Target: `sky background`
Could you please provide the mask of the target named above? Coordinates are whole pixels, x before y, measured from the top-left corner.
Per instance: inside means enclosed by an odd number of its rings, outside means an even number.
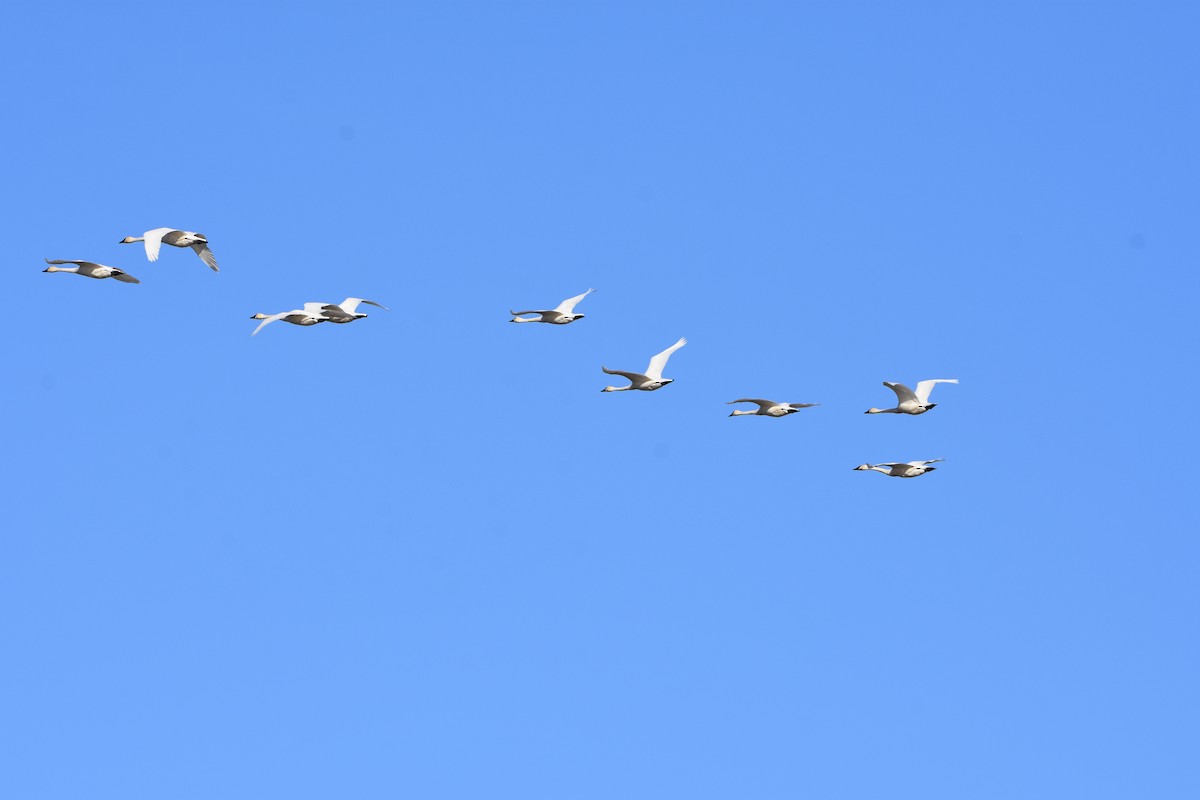
[[[891,799],[1200,797],[1195,448],[1200,9],[1190,3],[342,3],[319,5],[20,4],[3,11],[2,266],[10,301],[4,350],[4,532],[0,537],[0,796],[12,798],[887,798]],[[253,339],[250,316],[351,295],[389,305],[353,325],[269,326]],[[117,240],[161,225],[207,233],[222,270],[214,275],[189,251],[166,247],[158,263]],[[663,391],[609,395],[600,365],[634,371],[682,335]],[[955,378],[924,417],[862,416],[895,400],[879,382]],[[129,270],[142,285],[42,274],[44,258],[90,259]],[[572,326],[509,325],[509,308],[547,308],[594,286]],[[725,401],[747,396],[823,404],[784,419],[729,418]],[[858,463],[946,458],[918,481],[850,471]]]

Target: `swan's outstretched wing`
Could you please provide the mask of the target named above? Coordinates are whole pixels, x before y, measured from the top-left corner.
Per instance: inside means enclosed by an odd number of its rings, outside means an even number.
[[[937,459],[921,461],[913,461],[907,462],[907,466],[919,467],[923,467],[929,464],[936,463],[944,461],[945,460],[941,458]]]
[[[903,384],[884,381],[883,385],[893,390],[897,396],[900,403],[909,402],[921,402],[913,391]]]
[[[686,338],[680,338],[675,344],[656,355],[650,360],[649,365],[646,371],[646,376],[653,380],[662,380],[662,372],[671,354],[686,344],[687,342]]]
[[[572,313],[575,306],[588,295],[596,290],[589,288],[586,292],[571,298],[565,300],[556,307],[554,311],[560,314],[568,315]]]
[[[530,314],[538,315],[544,317],[549,314],[555,313],[554,311],[548,310],[535,310],[513,311],[510,310],[510,315],[515,317]]]
[[[818,406],[821,405],[818,403],[793,403],[788,405],[788,407],[796,409],[800,409]]]
[[[619,375],[629,380],[634,384],[638,384],[643,383],[649,380],[648,376],[636,373],[614,370],[610,370],[606,367],[602,366],[602,371],[608,374]]]
[[[344,300],[339,306],[345,313],[353,315],[356,311],[358,305],[363,303],[377,307],[386,310],[390,309],[376,302],[360,298],[355,298],[351,297]]]
[[[165,235],[176,231],[170,228],[157,228],[144,233],[144,245],[148,260],[153,262],[158,260],[162,240]]]
[[[734,401],[730,401],[726,404],[747,403],[753,403],[758,405],[762,411],[779,404],[771,400],[759,399],[743,398]]]
[[[959,379],[931,379],[918,382],[916,389],[915,394],[919,402],[923,405],[927,403],[932,390],[935,384],[942,383],[950,383],[957,384]]]
[[[119,269],[113,268],[113,270],[110,277],[122,282],[140,284],[141,281]]]
[[[264,327],[272,322],[279,320],[294,314],[308,316],[308,311],[297,309],[267,316],[263,319],[258,327],[252,332],[252,336],[256,335]]]
[[[193,242],[190,246],[197,254],[203,262],[207,265],[214,271],[220,271],[214,255],[208,246],[207,242]]]

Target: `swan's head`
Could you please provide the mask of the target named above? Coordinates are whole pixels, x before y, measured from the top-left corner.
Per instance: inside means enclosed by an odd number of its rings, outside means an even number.
[[[53,266],[49,266],[49,267],[43,270],[43,272],[50,273],[60,271],[58,267]]]
[[[261,313],[257,313],[249,318],[255,320],[263,320],[267,316]]]
[[[872,466],[869,464],[863,464],[853,468],[853,471],[857,471],[870,470]]]
[[[128,236],[124,238],[118,243],[135,243],[141,240],[133,238]]]
[[[611,386],[607,386],[602,389],[602,393],[607,392],[611,392],[618,391],[617,387]]]

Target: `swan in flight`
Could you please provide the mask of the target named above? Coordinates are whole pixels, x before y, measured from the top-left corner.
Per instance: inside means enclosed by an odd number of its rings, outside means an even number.
[[[164,243],[178,247],[189,247],[195,251],[202,261],[214,271],[219,271],[216,259],[209,247],[207,238],[202,234],[194,232],[177,230],[169,228],[157,228],[146,232],[142,237],[126,237],[119,242],[125,244],[143,242],[148,260],[152,262],[157,261],[159,257],[160,245]]]
[[[573,313],[574,308],[578,303],[596,290],[589,288],[586,292],[565,300],[552,310],[541,310],[509,311],[513,318],[510,322],[517,323],[526,323],[537,322],[564,325],[582,318],[586,315]],[[526,314],[535,314],[540,316],[527,318],[521,318]]]
[[[899,401],[897,407],[888,409],[870,408],[865,413],[869,414],[888,413],[920,415],[934,408],[937,404],[927,402],[935,384],[942,383],[958,384],[958,379],[931,379],[922,381],[917,384],[915,392],[903,384],[884,381],[883,384],[895,392]]]
[[[324,322],[333,321],[325,315],[328,304],[317,302],[311,303],[305,303],[303,309],[296,309],[271,315],[266,315],[259,313],[252,316],[252,320],[261,320],[260,325],[252,332],[251,336],[256,335],[265,326],[275,321],[282,320],[299,326],[311,326]]]
[[[788,404],[762,399],[744,398],[729,402],[726,404],[747,403],[753,403],[758,405],[758,409],[753,411],[736,409],[731,412],[730,417],[745,415],[761,415],[779,418],[806,408],[813,407],[820,404]]]
[[[856,471],[863,471],[870,470],[879,472],[892,477],[909,478],[915,478],[937,469],[927,465],[943,461],[944,458],[924,461],[914,461],[902,463],[885,463],[876,465],[862,464],[852,469]]]
[[[341,304],[324,304],[322,307],[326,321],[337,323],[346,323],[368,317],[366,313],[357,313],[358,306],[363,303],[387,310],[387,307],[373,301],[352,297],[345,299]]]
[[[46,259],[46,263],[50,265],[44,272],[52,273],[57,272],[74,273],[97,279],[112,278],[122,282],[138,284],[139,280],[118,268],[87,261],[73,260],[52,260]],[[74,267],[60,267],[55,265],[74,264]]]
[[[606,386],[601,392],[615,392],[635,389],[645,391],[653,391],[673,382],[673,379],[666,379],[662,378],[662,372],[671,354],[687,343],[686,338],[680,338],[677,342],[667,349],[652,357],[646,370],[645,374],[610,370],[602,366],[603,373],[620,375],[631,381],[631,385],[620,387]]]

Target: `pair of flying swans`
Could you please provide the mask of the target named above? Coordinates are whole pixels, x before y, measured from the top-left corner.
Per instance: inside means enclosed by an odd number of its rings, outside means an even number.
[[[755,411],[734,409],[729,416],[758,415],[780,418],[796,412],[804,408],[808,408],[820,405],[815,403],[809,404],[792,404],[778,403],[771,400],[745,398],[727,402],[727,404],[746,403],[753,403],[759,406]]]
[[[938,404],[929,402],[929,397],[935,384],[942,383],[958,384],[958,379],[931,379],[922,381],[917,384],[915,392],[903,384],[885,381],[882,384],[893,390],[898,398],[898,404],[895,408],[881,409],[872,407],[863,413],[869,414],[890,413],[900,414],[920,415],[934,408]]]
[[[73,273],[96,279],[113,278],[122,282],[138,284],[139,280],[118,268],[87,261],[75,260],[56,260],[44,259],[49,266],[44,272],[52,273],[56,272]],[[56,265],[72,264],[77,266],[69,267],[61,267]]]
[[[587,296],[596,290],[589,288],[586,292],[565,300],[552,310],[539,310],[509,311],[513,318],[510,322],[517,323],[546,323],[560,325],[565,325],[585,317],[585,315],[573,313],[574,307]],[[538,317],[521,318],[527,314],[536,314]]]
[[[876,465],[862,464],[852,469],[855,471],[876,471],[891,477],[914,478],[936,470],[936,468],[927,465],[944,461],[944,459],[933,459],[935,460],[904,462],[905,463],[891,462]]]
[[[376,302],[360,298],[348,298],[338,305],[318,302],[305,303],[303,309],[296,309],[272,315],[255,314],[250,319],[261,320],[260,325],[252,332],[251,336],[255,335],[264,327],[272,322],[280,320],[302,326],[310,326],[325,322],[343,324],[368,317],[366,313],[358,313],[357,309],[360,304],[367,304],[386,310],[390,309]]]
[[[165,227],[146,231],[142,237],[126,237],[118,243],[125,244],[143,242],[148,260],[152,262],[157,261],[159,257],[160,245],[164,243],[173,246],[182,248],[189,247],[195,251],[202,261],[214,271],[219,271],[218,265],[214,255],[208,246],[208,239],[202,234],[189,231],[183,231]]]
[[[632,390],[653,391],[673,382],[673,379],[666,379],[661,376],[670,355],[687,343],[686,338],[680,338],[675,344],[652,357],[644,374],[614,370],[610,370],[602,365],[602,371],[608,374],[620,375],[631,381],[631,385],[622,387],[606,386],[601,392],[615,392]]]

